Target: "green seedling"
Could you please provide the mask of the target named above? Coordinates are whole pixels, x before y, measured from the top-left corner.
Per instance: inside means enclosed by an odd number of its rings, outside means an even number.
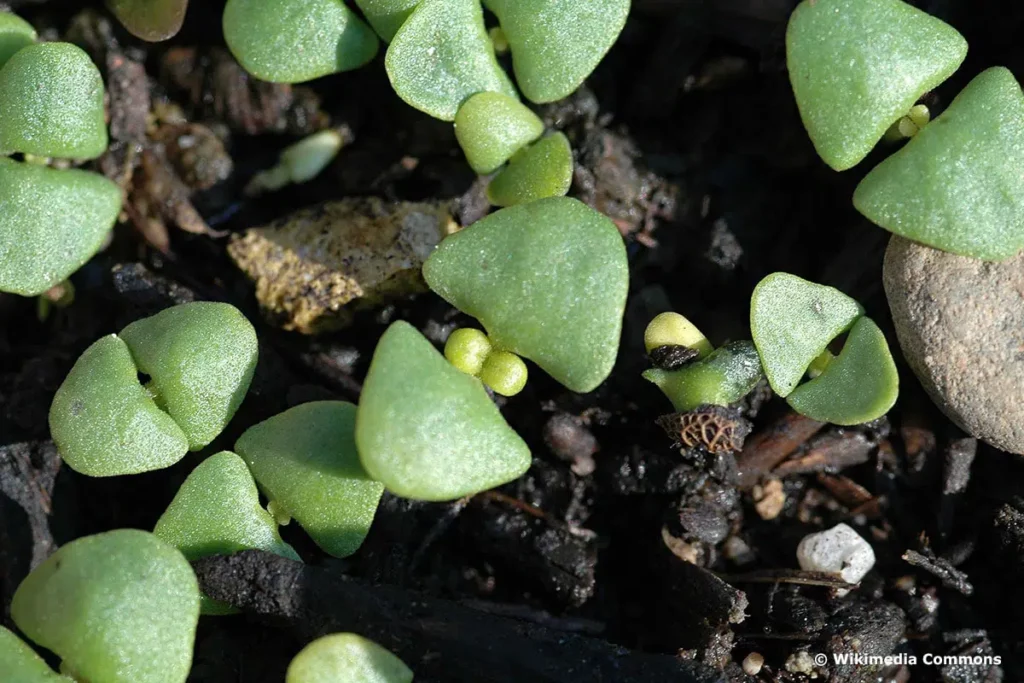
[[[396,34],[388,48],[385,63],[392,86],[399,97],[415,108],[443,121],[454,121],[459,108],[473,95],[482,92],[497,92],[512,98],[518,97],[515,88],[496,60],[493,47],[484,24],[483,12],[478,0],[422,0]]]
[[[334,129],[326,129],[313,134],[286,148],[279,156],[279,163],[271,168],[256,174],[245,189],[247,195],[256,195],[266,191],[274,191],[279,190],[292,183],[305,183],[316,177],[332,162],[343,147],[344,139],[341,133]]]
[[[820,157],[835,170],[845,170],[861,162],[896,120],[907,114],[921,96],[947,79],[964,62],[968,44],[954,28],[899,0],[803,0],[790,18],[786,38],[787,62],[791,83],[803,122]]]
[[[39,43],[25,47],[13,54],[0,71],[0,150],[7,153],[18,152],[31,155],[83,159],[97,158],[106,150],[108,138],[104,115],[104,89],[99,71],[84,51],[68,43]]]
[[[355,0],[355,4],[360,8],[370,24],[381,38],[386,42],[390,42],[401,27],[410,16],[421,0]]]
[[[504,34],[511,49],[517,82],[527,98],[536,103],[552,102],[566,97],[576,90],[595,68],[611,47],[624,27],[630,8],[630,0],[484,0],[485,5],[498,16]]]
[[[181,29],[188,5],[188,0],[107,0],[107,4],[111,11],[130,33],[143,40],[151,42],[163,41],[172,37]]]
[[[0,70],[17,51],[34,43],[37,37],[37,33],[32,25],[12,13],[0,11]]]
[[[154,535],[178,548],[189,562],[208,556],[233,553],[249,549],[259,549],[298,561],[299,557],[291,546],[281,540],[276,520],[260,505],[257,487],[245,462],[235,453],[223,451],[206,459],[191,472],[154,528]],[[202,596],[201,613],[211,615],[226,614],[236,611],[227,605]]]
[[[374,642],[353,633],[338,633],[321,637],[308,645],[293,659],[287,671],[285,683],[412,683],[414,674],[398,657]]]
[[[116,220],[121,208],[121,191],[114,183],[99,175],[77,170],[57,170],[0,158],[0,290],[27,296],[39,295],[64,281],[99,250]]]
[[[474,171],[479,174],[489,174],[501,167],[519,150],[540,137],[544,130],[544,125],[540,118],[516,99],[500,93],[482,92],[471,97],[459,108],[454,121],[456,137]]]
[[[650,353],[659,348],[674,346],[683,346],[693,349],[698,353],[697,358],[703,358],[707,356],[715,349],[703,333],[695,325],[682,315],[674,312],[665,312],[656,316],[649,324],[645,330],[644,341],[646,351]]]
[[[272,504],[276,515],[284,514],[295,519],[324,551],[336,557],[347,557],[359,548],[368,533],[384,487],[369,476],[361,464],[354,437],[356,408],[353,404],[337,401],[323,401],[299,405],[248,429],[236,442],[236,450],[247,463],[260,487]]]
[[[181,459],[189,449],[198,450],[206,446],[230,420],[247,391],[256,362],[257,344],[253,327],[234,307],[221,303],[198,302],[177,306],[127,326],[120,334],[102,338],[84,351],[55,395],[49,417],[51,433],[64,461],[76,471],[92,476],[114,476],[166,468]],[[139,372],[151,376],[145,387],[140,384]]]
[[[946,251],[987,260],[1005,260],[1024,248],[1024,177],[1019,170],[1024,166],[1024,94],[1010,71],[999,67],[988,69],[973,79],[936,120],[923,127],[906,146],[873,169],[855,190],[854,205],[873,222],[898,235]]]
[[[494,205],[505,207],[522,204],[549,197],[565,196],[571,187],[573,175],[573,154],[568,138],[559,132],[547,136],[513,155],[508,166],[502,170],[490,183],[487,190],[489,201]]]
[[[446,342],[444,353],[446,358],[457,368],[467,374],[477,377],[486,385],[497,393],[506,396],[514,396],[523,390],[528,378],[528,370],[522,359],[512,353],[494,348],[486,334],[478,330],[467,328],[454,330]]]
[[[394,494],[408,498],[432,501],[453,500],[503,484],[522,475],[531,464],[530,451],[524,442],[506,423],[479,380],[455,368],[415,328],[400,320],[391,325],[382,337],[375,352],[364,384],[356,419],[355,437],[359,455],[367,472]]]
[[[9,630],[0,626],[0,672],[4,673],[4,680],[16,683],[75,683],[71,679],[55,673],[35,651]]]
[[[608,218],[572,198],[549,198],[500,210],[444,240],[423,266],[423,274],[429,286],[458,309],[480,320],[494,346],[531,360],[568,388],[579,393],[592,391],[609,375],[616,359],[628,286],[628,266],[621,234]]]
[[[15,593],[11,606],[11,618],[28,638],[62,658],[62,670],[76,680],[97,683],[185,683],[190,669],[200,603],[198,582],[187,560],[177,549],[148,532],[124,529],[78,539],[60,548],[26,577]]]
[[[371,61],[377,53],[379,42],[372,29],[340,0],[291,0],[283,3],[276,0],[228,0],[223,15],[224,36],[230,50],[246,71],[265,81],[280,83],[297,83],[361,67]]]

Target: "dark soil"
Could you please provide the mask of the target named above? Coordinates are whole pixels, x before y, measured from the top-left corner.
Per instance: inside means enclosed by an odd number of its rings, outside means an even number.
[[[281,682],[290,657],[316,635],[342,629],[362,631],[403,656],[422,681],[805,681],[796,653],[997,654],[1002,665],[828,666],[815,672],[819,681],[1024,681],[1024,461],[966,438],[932,406],[904,364],[900,401],[889,417],[858,429],[837,429],[796,417],[762,388],[734,411],[660,421],[669,403],[638,374],[649,365],[641,339],[647,320],[664,309],[683,311],[716,342],[748,338],[749,293],[762,276],[779,269],[838,287],[860,300],[894,343],[880,272],[887,234],[860,217],[850,205],[853,187],[882,152],[848,173],[833,173],[816,157],[798,118],[785,71],[783,36],[794,0],[637,0],[622,39],[585,87],[568,101],[542,108],[547,123],[571,136],[579,164],[572,193],[613,217],[628,243],[632,280],[624,336],[616,372],[592,395],[570,394],[535,368],[526,391],[501,403],[505,416],[534,449],[534,466],[520,481],[456,504],[423,504],[385,496],[365,547],[344,562],[325,557],[294,524],[282,530],[306,561],[306,568],[258,553],[201,561],[196,568],[208,593],[247,608],[241,616],[202,619],[191,682]],[[356,401],[372,350],[389,321],[405,318],[440,343],[461,317],[432,294],[359,314],[348,330],[316,338],[282,332],[261,318],[251,285],[226,255],[228,236],[326,200],[372,194],[395,200],[452,200],[464,224],[485,214],[482,188],[460,155],[450,126],[415,112],[391,93],[380,57],[370,67],[293,88],[253,82],[231,60],[219,36],[221,2],[194,1],[182,33],[164,45],[142,45],[112,23],[99,2],[15,0],[6,2],[34,22],[45,38],[65,37],[87,48],[104,72],[110,95],[112,150],[94,166],[130,188],[127,216],[109,248],[74,276],[75,302],[40,321],[36,301],[0,294],[0,622],[9,627],[9,596],[28,570],[59,545],[84,535],[122,527],[151,528],[191,468],[208,454],[227,448],[249,426],[299,402],[327,398]],[[256,323],[263,346],[253,388],[236,418],[214,445],[167,470],[131,477],[92,480],[61,466],[46,428],[49,401],[77,356],[96,338],[169,305],[193,299],[230,301]],[[926,100],[936,112],[980,69],[1002,64],[1024,77],[1024,4],[984,0],[922,0],[914,3],[958,27],[972,47],[965,66]],[[289,143],[326,125],[347,126],[354,140],[316,181],[255,199],[242,195],[247,181]],[[879,561],[857,590],[838,598],[836,579],[799,571],[794,549],[804,535],[842,521],[853,525],[873,546]],[[708,424],[740,439],[752,428],[741,453],[700,444]],[[766,658],[758,678],[747,677],[738,665],[752,651]],[[184,130],[203,143],[197,151],[174,144]],[[701,428],[672,434],[673,423]]]

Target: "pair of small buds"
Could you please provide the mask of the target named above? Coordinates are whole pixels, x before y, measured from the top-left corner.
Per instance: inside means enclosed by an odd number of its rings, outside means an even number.
[[[518,394],[525,386],[528,376],[527,366],[520,357],[508,351],[495,348],[488,336],[480,330],[471,328],[460,328],[452,332],[445,345],[444,354],[447,360],[460,371],[478,378],[496,393],[508,397]]]

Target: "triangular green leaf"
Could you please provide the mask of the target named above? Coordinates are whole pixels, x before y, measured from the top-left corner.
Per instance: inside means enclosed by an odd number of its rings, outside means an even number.
[[[5,680],[17,683],[75,683],[70,679],[55,673],[35,651],[9,630],[0,626],[0,672],[4,672]]]
[[[942,250],[986,260],[1002,260],[1014,256],[1024,245],[1024,124],[1024,94],[1009,70],[999,67],[987,69],[969,83],[942,115],[924,127],[906,146],[873,169],[856,188],[853,204],[871,221],[899,235]]]
[[[384,41],[390,42],[421,0],[355,0],[355,4],[360,8],[372,27]]]
[[[363,387],[356,422],[356,441],[363,464],[368,472],[394,494],[407,498],[435,501],[452,500],[498,486],[521,476],[531,464],[529,448],[506,423],[479,380],[456,369],[414,328],[401,320],[390,326],[379,342]]]
[[[288,669],[285,683],[413,683],[413,673],[398,657],[376,643],[354,633],[336,633],[319,638],[305,647],[292,661]]]
[[[152,42],[166,40],[177,34],[183,23],[188,5],[188,0],[107,0],[108,7],[129,32],[141,39]]]
[[[753,390],[763,375],[760,360],[753,344],[748,341],[736,341],[719,348],[703,359],[671,371],[654,368],[643,372],[643,377],[658,386],[672,402],[676,412],[687,412],[701,405],[727,406],[740,400]]]
[[[485,4],[499,17],[501,27],[510,45],[517,82],[527,98],[536,103],[552,102],[566,97],[578,88],[596,67],[612,46],[624,27],[630,8],[630,0],[588,0],[571,2],[564,0],[486,0]]]
[[[121,208],[122,192],[116,184],[97,174],[76,170],[57,170],[0,158],[0,290],[28,296],[38,295],[65,280],[99,250],[116,220]]]
[[[796,388],[786,399],[792,408],[803,415],[819,421],[842,425],[854,425],[874,420],[886,414],[894,405],[898,395],[899,377],[884,335],[874,322],[865,317],[860,319],[853,327],[839,356],[832,361],[820,376]]]
[[[564,196],[570,190],[573,174],[573,154],[568,138],[558,131],[523,149],[511,158],[509,165],[492,180],[488,187],[488,198],[492,204],[505,207],[534,201],[542,198]]]
[[[22,48],[34,43],[37,35],[33,26],[13,13],[0,11],[0,68],[2,68],[11,57]]]
[[[337,401],[321,401],[299,405],[248,429],[236,442],[236,450],[248,464],[260,487],[273,504],[295,519],[322,549],[335,557],[345,557],[355,552],[366,537],[383,491],[383,485],[371,478],[361,464],[354,437],[356,408],[353,404]]]
[[[245,70],[259,79],[277,83],[299,83],[335,73],[356,69],[370,62],[377,53],[379,42],[373,30],[340,0],[228,0],[223,15],[224,36],[230,50]]]
[[[788,273],[774,273],[762,279],[752,294],[750,323],[752,335],[766,375],[773,390],[781,397],[788,396],[800,381],[813,360],[823,352],[831,341],[844,332],[864,313],[858,302],[834,288],[810,282]]]
[[[967,43],[956,29],[900,0],[803,0],[791,16],[786,36],[787,58],[790,79],[803,122],[819,154],[828,165],[837,170],[844,170],[857,164],[868,154],[892,124],[907,112],[922,95],[947,79],[961,64],[967,52]]]
[[[495,346],[530,359],[571,390],[585,393],[597,387],[610,373],[616,359],[628,286],[628,266],[621,234],[608,218],[575,199],[560,197],[541,200],[504,209],[445,239],[424,265],[423,274],[430,287],[457,308],[481,321]]]
[[[188,438],[190,450],[199,450],[211,442],[230,421],[248,391],[258,357],[258,344],[254,328],[238,309],[228,304],[213,302],[194,302],[168,308],[155,315],[130,323],[119,335],[129,348],[138,371],[151,377],[150,389]]]
[[[87,54],[75,45],[55,42],[34,44],[23,48],[13,55],[0,71],[0,150],[49,157],[91,159],[100,156],[106,149],[108,141],[104,110],[104,88],[100,73]]]
[[[540,118],[517,99],[499,93],[483,92],[472,96],[459,108],[455,120],[455,133],[471,167],[479,174],[489,174],[496,170],[518,151],[541,136],[544,130],[544,125]]]
[[[485,27],[479,0],[422,0],[392,40],[387,52],[385,65],[394,90],[409,105],[441,120],[453,121],[460,107],[471,96],[480,92],[498,92],[517,99],[516,90],[496,60],[492,44]]]

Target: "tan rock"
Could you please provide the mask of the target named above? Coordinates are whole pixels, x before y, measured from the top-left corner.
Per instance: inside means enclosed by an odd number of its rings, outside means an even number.
[[[352,198],[305,209],[265,227],[251,229],[234,239],[228,248],[230,256],[256,284],[256,296],[268,317],[285,329],[313,334],[343,327],[349,323],[355,310],[426,289],[419,271],[423,263],[443,237],[458,229],[447,203],[390,203],[377,198]]]
[[[1024,333],[1024,253],[1000,264],[949,254],[896,237],[889,244],[884,263],[884,285],[899,339],[908,362],[932,398],[948,417],[969,433],[1005,451],[1024,454]]]

